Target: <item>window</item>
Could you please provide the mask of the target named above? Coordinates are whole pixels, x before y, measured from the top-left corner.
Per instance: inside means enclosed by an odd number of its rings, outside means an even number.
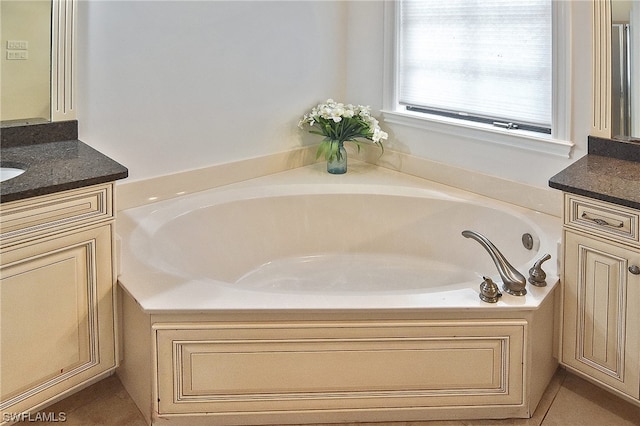
[[[568,19],[562,3],[550,0],[400,0],[389,6],[393,22],[395,39],[386,45],[394,47],[394,53],[386,57],[394,58],[392,90],[387,90],[387,113],[385,118],[392,122],[403,114],[402,124],[407,124],[406,116],[483,129],[502,129],[513,136],[545,139],[549,142],[565,146],[550,150],[568,156],[571,144],[557,139],[568,139],[568,104],[569,38],[567,21],[560,23],[559,18]]]
[[[484,0],[480,1],[460,0],[402,0],[400,8],[399,90],[399,101],[409,109],[426,111],[507,123],[514,122],[538,131],[551,133],[551,59],[552,55],[551,0]]]

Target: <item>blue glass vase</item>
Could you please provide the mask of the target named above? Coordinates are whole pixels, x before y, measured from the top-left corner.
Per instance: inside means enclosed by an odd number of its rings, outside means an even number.
[[[330,157],[327,161],[327,171],[332,174],[342,174],[346,173],[347,169],[347,154],[346,150],[343,145],[343,142],[338,142],[338,149],[334,155]]]

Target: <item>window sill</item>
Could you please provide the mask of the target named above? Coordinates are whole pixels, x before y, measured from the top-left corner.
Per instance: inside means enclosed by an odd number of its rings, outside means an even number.
[[[450,118],[434,116],[417,112],[383,110],[382,114],[385,122],[416,128],[433,132],[451,135],[480,142],[501,145],[565,158],[569,158],[574,145],[572,142],[555,139],[550,136],[528,131],[503,129],[494,127],[488,124],[467,122]]]

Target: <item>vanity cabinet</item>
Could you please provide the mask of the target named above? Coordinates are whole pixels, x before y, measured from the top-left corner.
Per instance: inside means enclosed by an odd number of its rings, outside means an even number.
[[[2,258],[0,273],[1,381],[0,422],[9,421],[19,413],[35,411],[111,373],[116,366],[114,310],[114,287],[115,275],[112,261],[114,234],[113,183],[108,183],[0,204],[0,254]]]
[[[640,211],[625,207],[572,194],[565,194],[564,227],[564,275],[562,363],[573,371],[609,389],[636,404],[640,404],[640,256],[639,219]]]

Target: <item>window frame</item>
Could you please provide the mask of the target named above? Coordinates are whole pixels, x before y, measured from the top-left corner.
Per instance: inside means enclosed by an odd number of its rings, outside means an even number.
[[[571,35],[570,14],[571,2],[552,0],[553,12],[552,33],[552,131],[551,135],[517,129],[504,129],[487,124],[417,112],[407,111],[398,101],[398,63],[397,59],[400,23],[399,14],[400,0],[385,0],[384,7],[384,74],[382,115],[385,122],[416,128],[431,132],[449,134],[480,142],[497,144],[509,147],[528,150],[565,158],[569,158],[574,145],[571,141],[571,86],[570,82],[571,68]]]

